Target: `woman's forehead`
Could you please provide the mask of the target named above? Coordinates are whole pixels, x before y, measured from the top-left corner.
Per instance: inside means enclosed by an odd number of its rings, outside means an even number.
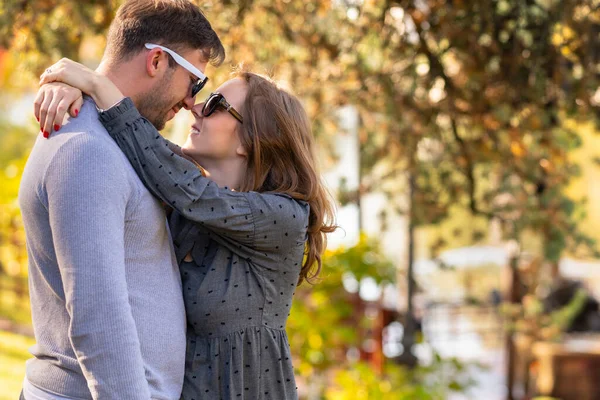
[[[226,92],[231,93],[237,91],[238,91],[243,87],[245,86],[244,82],[242,79],[238,78],[234,78],[227,81],[220,85],[217,89],[217,91],[223,94]]]
[[[229,80],[220,86],[216,91],[222,94],[227,100],[231,104],[235,106],[240,106],[243,102],[245,98],[247,91],[247,85],[242,79],[238,78],[234,78]]]

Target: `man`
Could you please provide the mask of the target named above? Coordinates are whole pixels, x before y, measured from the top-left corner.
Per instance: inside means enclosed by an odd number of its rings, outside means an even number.
[[[49,141],[39,136],[25,168],[19,196],[27,237],[32,318],[37,343],[31,350],[34,357],[27,361],[23,394],[25,399],[179,399],[184,375],[185,345],[185,312],[182,299],[181,284],[163,209],[142,184],[127,160],[98,120],[97,109],[91,99],[86,99],[80,110],[73,110],[79,117],[69,120]],[[218,66],[224,59],[224,47],[199,8],[186,0],[130,0],[119,9],[109,31],[106,50],[98,71],[110,78],[126,96],[131,97],[141,113],[159,129],[182,108],[191,109],[199,79],[209,61]],[[43,126],[44,136],[48,135],[48,127]]]

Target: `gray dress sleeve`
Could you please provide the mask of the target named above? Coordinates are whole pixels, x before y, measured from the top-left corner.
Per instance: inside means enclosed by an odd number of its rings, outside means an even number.
[[[280,260],[289,252],[292,247],[303,246],[305,241],[309,210],[308,204],[284,194],[248,192],[236,192],[219,186],[203,176],[198,168],[191,162],[172,151],[172,144],[161,136],[153,125],[140,115],[130,98],[126,98],[113,107],[100,113],[100,120],[129,160],[138,175],[149,191],[179,212],[185,218],[198,224],[216,234],[221,242],[232,250],[246,258],[251,258],[264,265]]]

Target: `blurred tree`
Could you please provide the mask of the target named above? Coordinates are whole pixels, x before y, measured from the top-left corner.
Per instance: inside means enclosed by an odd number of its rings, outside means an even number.
[[[240,0],[219,2],[199,1],[226,45],[230,65],[242,62],[258,65],[287,82],[305,99],[317,133],[322,136],[336,132],[336,108],[342,104],[355,104],[361,115],[362,191],[384,190],[403,212],[399,194],[408,187],[403,176],[408,169],[415,175],[414,211],[417,225],[435,223],[447,216],[449,208],[457,203],[486,218],[499,218],[518,234],[528,228],[542,233],[545,243],[544,252],[548,260],[557,260],[563,248],[593,244],[576,230],[577,204],[563,194],[565,186],[578,171],[566,154],[580,143],[577,133],[564,122],[569,118],[598,115],[598,79],[600,11],[593,0],[549,0],[523,1],[489,0],[477,2],[441,0],[399,1],[353,0],[310,2],[283,0]],[[24,0],[3,3],[0,15],[1,44],[19,55],[22,67],[37,73],[61,55],[78,58],[85,36],[104,33],[120,1]],[[214,74],[217,81],[225,78],[223,69]]]
[[[115,1],[83,0],[19,0],[0,2],[0,48],[8,49],[13,57],[17,60],[20,77],[12,84],[31,85],[31,78],[38,75],[49,65],[62,56],[80,60],[81,46],[85,38],[105,33],[120,2]]]

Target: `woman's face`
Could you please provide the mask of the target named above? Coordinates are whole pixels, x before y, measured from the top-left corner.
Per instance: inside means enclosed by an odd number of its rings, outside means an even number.
[[[192,110],[195,119],[186,142],[182,148],[183,152],[201,164],[207,161],[217,161],[234,160],[247,155],[240,142],[237,130],[240,123],[237,119],[223,108],[219,107],[208,117],[201,115],[204,101],[195,105]],[[230,105],[234,107],[240,114],[246,96],[247,90],[245,82],[239,78],[235,78],[224,83],[215,91],[222,94]]]

